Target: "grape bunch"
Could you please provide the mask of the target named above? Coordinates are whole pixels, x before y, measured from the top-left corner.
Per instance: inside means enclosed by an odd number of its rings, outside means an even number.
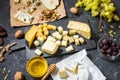
[[[98,15],[102,17],[107,18],[108,22],[111,22],[114,18],[115,21],[119,21],[120,19],[118,15],[114,13],[116,9],[116,7],[115,7],[113,2],[110,1],[112,0],[78,0],[76,4],[75,3],[75,7],[85,7],[85,11],[89,11],[90,10],[93,17],[98,16]]]
[[[101,53],[107,56],[116,56],[119,52],[120,48],[120,44],[119,46],[115,41],[106,39],[104,39],[100,41],[99,45],[98,45]]]

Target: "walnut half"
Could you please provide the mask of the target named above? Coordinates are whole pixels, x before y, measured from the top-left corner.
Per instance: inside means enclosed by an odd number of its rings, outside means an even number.
[[[22,72],[19,71],[15,73],[14,80],[23,80],[24,78],[24,76]]]

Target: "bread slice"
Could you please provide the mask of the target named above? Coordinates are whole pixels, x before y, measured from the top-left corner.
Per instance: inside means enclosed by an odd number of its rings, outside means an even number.
[[[60,1],[58,0],[41,0],[41,1],[47,9],[53,10],[54,9],[58,6]]]

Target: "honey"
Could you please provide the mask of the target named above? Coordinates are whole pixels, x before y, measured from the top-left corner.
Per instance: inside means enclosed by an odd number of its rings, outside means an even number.
[[[44,57],[38,56],[33,58],[32,58],[27,62],[26,67],[27,72],[33,77],[37,78],[41,77],[47,72],[48,68],[48,64],[46,60],[47,59],[42,58]]]

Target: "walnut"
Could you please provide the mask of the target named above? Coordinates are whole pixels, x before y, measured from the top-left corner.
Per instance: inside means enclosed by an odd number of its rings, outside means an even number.
[[[24,78],[24,77],[23,73],[19,71],[18,73],[17,71],[14,77],[14,80],[23,80]]]
[[[78,9],[76,7],[72,7],[70,10],[71,13],[74,14],[78,14]]]

